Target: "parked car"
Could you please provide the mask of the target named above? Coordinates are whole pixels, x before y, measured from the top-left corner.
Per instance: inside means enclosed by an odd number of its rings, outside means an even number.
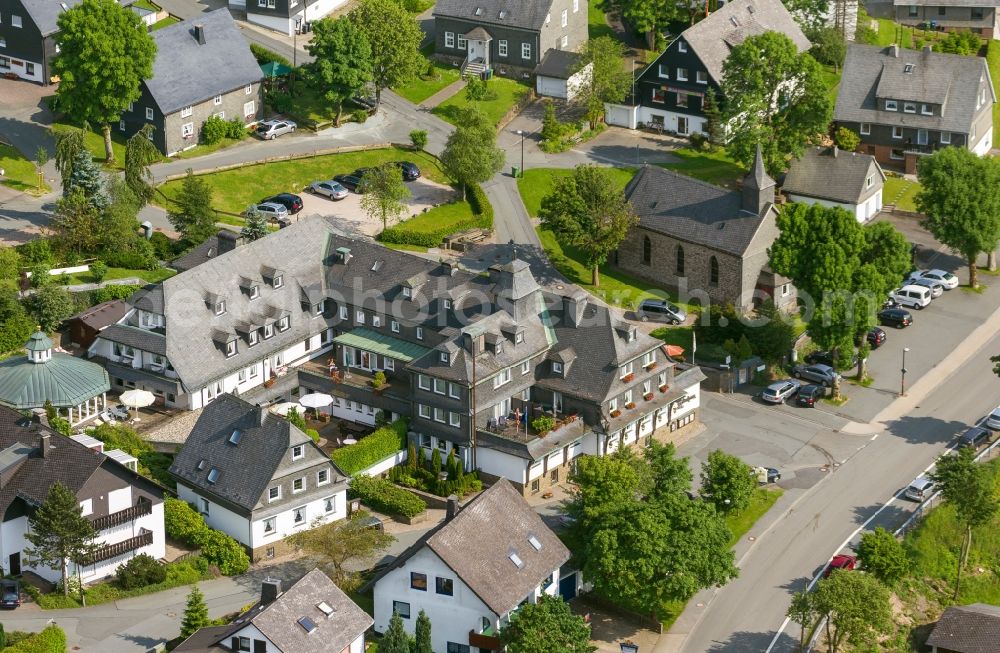
[[[866,337],[871,349],[876,349],[883,345],[887,339],[887,335],[885,331],[878,327],[874,327],[868,332]]]
[[[256,130],[257,135],[263,139],[268,140],[272,140],[284,134],[294,132],[297,127],[296,123],[286,120],[266,120],[258,123]]]
[[[770,403],[777,404],[782,403],[796,394],[801,386],[801,382],[795,379],[785,379],[771,384],[761,392],[761,399]]]
[[[904,306],[921,310],[931,302],[931,294],[930,290],[924,287],[910,284],[904,286],[892,292],[892,297],[896,302],[898,306]]]
[[[929,279],[938,282],[943,286],[945,290],[951,290],[959,286],[959,280],[955,275],[946,271],[938,269],[931,269],[933,270],[917,271],[920,278]]]
[[[793,368],[793,376],[800,379],[806,379],[827,386],[831,386],[841,376],[831,366],[823,364],[817,364],[815,365],[798,365]]]
[[[256,211],[269,220],[278,220],[288,217],[289,213],[288,209],[284,205],[274,202],[265,202],[255,206]]]
[[[346,198],[349,193],[348,189],[335,180],[328,180],[326,181],[317,181],[310,184],[310,190],[315,194],[324,196],[332,200],[341,200]]]
[[[924,476],[920,476],[912,482],[905,490],[904,495],[907,499],[913,500],[918,502],[922,502],[932,494],[934,489],[934,484],[932,480]]]
[[[411,162],[400,161],[395,163],[402,170],[402,176],[404,181],[413,181],[420,178],[421,174],[417,165]]]
[[[821,364],[832,367],[833,363],[833,352],[825,351],[815,351],[806,355],[804,359],[807,364]],[[849,368],[857,365],[858,361],[858,357],[855,351],[851,356]]]
[[[19,582],[13,579],[0,580],[0,608],[15,609],[21,605]]]
[[[358,189],[362,181],[361,177],[353,174],[342,174],[334,177],[333,180],[349,190],[353,192],[359,192]]]
[[[781,479],[781,475],[778,469],[768,467],[758,466],[753,469],[753,474],[757,479],[760,484],[770,484],[775,483]]]
[[[939,297],[944,293],[944,287],[940,282],[926,278],[917,278],[909,282],[913,285],[929,288],[932,300]]]
[[[978,426],[974,426],[966,429],[959,437],[959,446],[977,448],[990,440],[990,432],[986,429]]]
[[[814,407],[817,401],[823,397],[826,392],[825,388],[819,385],[809,384],[801,388],[797,394],[796,403],[801,406]]]
[[[992,429],[996,430],[1000,430],[1000,406],[997,406],[987,418],[985,422],[986,426]]]
[[[895,326],[897,328],[904,328],[912,324],[912,316],[908,311],[898,308],[887,308],[878,313],[879,324]]]
[[[275,203],[285,206],[289,213],[294,215],[301,211],[303,207],[303,202],[300,196],[290,193],[281,193],[261,200],[261,203]]]
[[[857,565],[857,559],[855,556],[844,554],[838,554],[833,557],[823,574],[823,578],[827,578],[836,570],[850,571],[855,569]]]
[[[664,322],[671,324],[679,324],[685,321],[687,317],[686,312],[681,308],[665,300],[647,299],[642,301],[637,312],[639,319],[644,322],[650,320]]]

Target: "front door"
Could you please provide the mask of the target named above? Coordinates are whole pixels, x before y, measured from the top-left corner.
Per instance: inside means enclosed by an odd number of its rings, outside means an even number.
[[[14,576],[19,576],[21,573],[21,565],[20,552],[16,552],[9,555],[9,567],[8,571],[9,575]]]
[[[489,62],[488,57],[488,41],[474,40],[468,40],[468,60],[471,62],[475,62],[481,58],[484,64],[488,66]]]
[[[689,131],[689,127],[688,118],[678,116],[678,126],[677,133],[683,135],[687,135]]]

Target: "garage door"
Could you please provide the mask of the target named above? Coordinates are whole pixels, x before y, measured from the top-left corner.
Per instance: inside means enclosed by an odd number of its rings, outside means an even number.
[[[540,95],[565,99],[566,97],[566,80],[551,78],[538,75],[537,79],[536,90]]]
[[[630,110],[625,107],[607,104],[606,105],[606,117],[605,117],[607,124],[616,126],[631,127],[629,117]]]

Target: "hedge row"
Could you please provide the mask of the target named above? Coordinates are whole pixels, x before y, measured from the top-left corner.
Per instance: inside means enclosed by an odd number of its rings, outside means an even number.
[[[365,475],[357,475],[352,478],[350,484],[350,497],[359,498],[365,505],[378,512],[412,518],[424,511],[427,507],[425,502],[418,497],[396,486],[389,479],[375,478]]]
[[[202,552],[202,557],[211,564],[216,565],[223,574],[230,576],[244,573],[249,566],[249,558],[243,546],[233,538],[226,534],[208,527],[202,515],[186,502],[179,499],[165,498],[164,521],[167,535],[188,545],[200,548]]]
[[[467,185],[467,200],[471,207],[473,216],[469,219],[451,223],[446,227],[432,232],[414,232],[407,229],[405,221],[396,226],[384,230],[377,236],[377,240],[387,243],[428,247],[438,247],[446,237],[456,232],[474,228],[487,229],[492,229],[494,221],[494,211],[485,193],[478,184]]]
[[[407,419],[399,419],[392,423],[378,429],[373,433],[361,439],[358,443],[334,450],[330,458],[345,474],[352,475],[406,448]]]
[[[65,632],[58,626],[54,624],[48,626],[40,632],[3,649],[4,653],[65,653],[67,646]]]

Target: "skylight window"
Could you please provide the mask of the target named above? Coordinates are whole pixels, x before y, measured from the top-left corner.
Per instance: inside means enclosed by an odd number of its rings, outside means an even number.
[[[241,430],[235,429],[231,434],[228,440],[229,444],[238,445],[242,438],[243,434]]]
[[[914,69],[914,65],[910,63],[906,63],[908,64],[904,64],[904,73],[908,74],[912,73]]]
[[[217,481],[220,475],[220,471],[216,468],[213,467],[209,472],[207,478],[208,483],[213,484]]]
[[[512,551],[508,556],[512,563],[519,569],[524,568],[524,563],[515,551]]]
[[[202,471],[205,467],[206,461],[202,459],[197,463],[196,468],[198,471]]]
[[[478,16],[482,15],[483,11],[481,7],[476,7],[474,13],[477,17]]]
[[[316,607],[328,617],[329,617],[337,610],[325,602],[320,602]]]
[[[373,265],[371,269],[374,272],[378,272],[383,266],[384,262],[381,260],[377,260]]]
[[[529,535],[528,540],[531,545],[536,551],[540,551],[542,548],[542,544],[535,535]]]
[[[303,616],[297,620],[297,623],[305,630],[307,634],[310,634],[316,630],[317,626],[311,618],[307,616]]]

